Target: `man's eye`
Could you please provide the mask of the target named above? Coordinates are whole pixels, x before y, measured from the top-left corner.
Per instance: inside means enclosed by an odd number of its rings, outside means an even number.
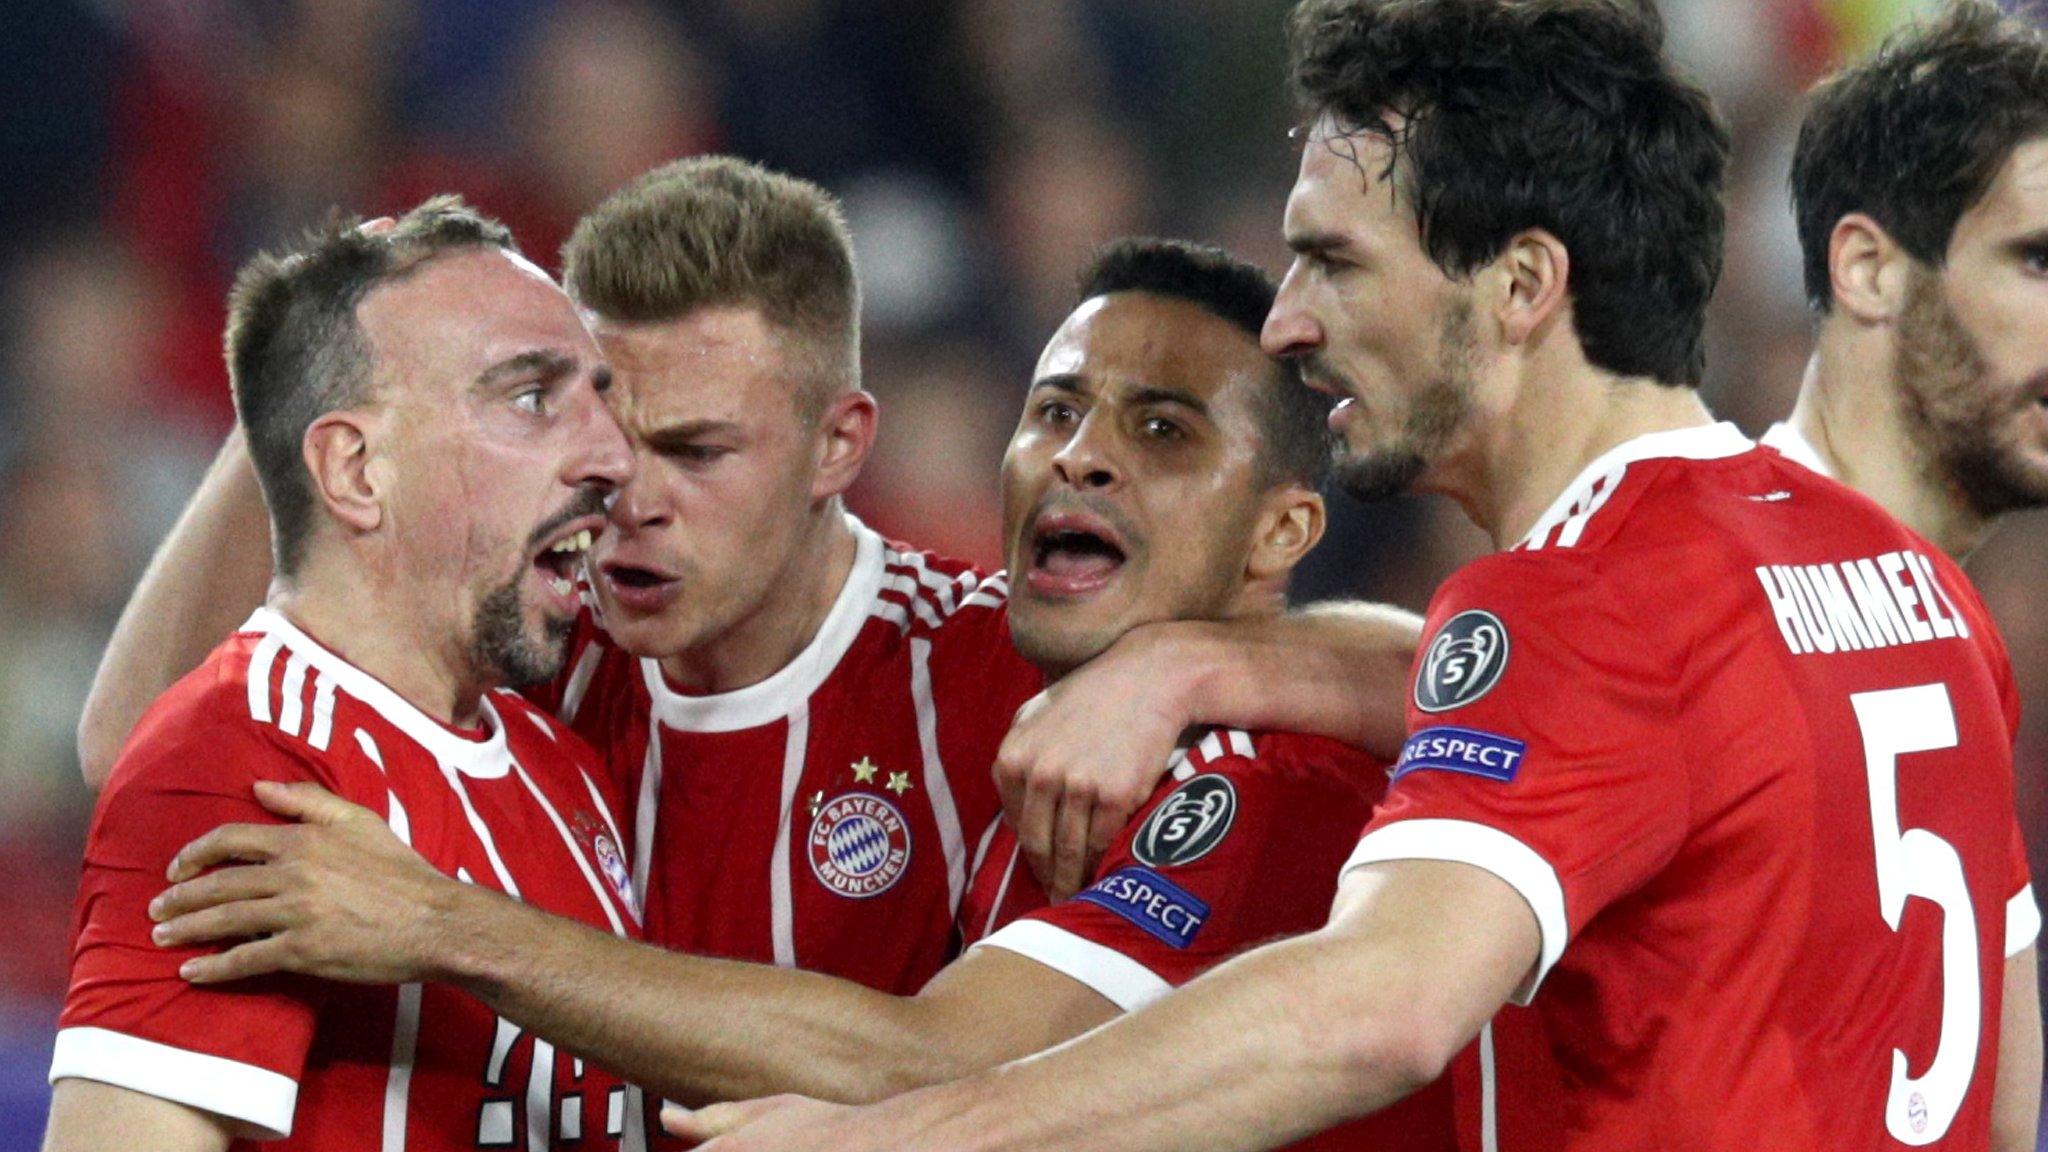
[[[2028,272],[2040,275],[2048,275],[2048,245],[2034,245],[2024,250],[2022,257],[2023,264]]]
[[[667,450],[667,454],[675,459],[688,464],[707,464],[721,458],[730,451],[722,446],[702,444],[684,444],[674,446]]]
[[[1145,419],[1142,426],[1146,435],[1155,439],[1179,439],[1185,435],[1184,430],[1172,420],[1156,416]]]
[[[532,415],[542,415],[546,413],[547,406],[545,389],[534,387],[519,392],[513,398],[514,405],[522,411]]]
[[[1049,424],[1061,426],[1078,421],[1080,415],[1071,405],[1058,401],[1048,401],[1041,404],[1038,410],[1040,419]]]

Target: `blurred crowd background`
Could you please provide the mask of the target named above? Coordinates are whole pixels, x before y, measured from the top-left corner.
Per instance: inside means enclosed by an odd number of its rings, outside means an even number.
[[[232,411],[219,354],[224,292],[239,261],[339,207],[367,217],[452,188],[512,225],[529,253],[548,264],[579,214],[628,177],[676,155],[727,150],[823,182],[846,201],[866,287],[867,383],[882,401],[883,435],[854,503],[876,525],[926,547],[996,563],[995,467],[1040,343],[1071,303],[1073,274],[1092,246],[1122,233],[1206,238],[1281,270],[1278,219],[1293,168],[1283,87],[1282,0],[144,0],[9,4],[0,22],[0,686],[0,1150],[35,1146],[46,1106],[47,1047],[62,994],[78,855],[92,800],[78,779],[73,727],[97,657],[125,596],[228,428]],[[1916,9],[1909,0],[1662,0],[1671,46],[1720,101],[1738,142],[1727,266],[1712,319],[1708,400],[1753,434],[1789,410],[1810,343],[1784,175],[1808,83]],[[1435,583],[1485,544],[1448,503],[1419,501],[1364,510],[1339,497],[1335,529],[1297,588],[1303,598],[1356,593],[1421,609]],[[2009,641],[2030,713],[2021,748],[2021,802],[2039,876],[2048,872],[2048,519],[2038,513],[2007,526],[1971,563]]]

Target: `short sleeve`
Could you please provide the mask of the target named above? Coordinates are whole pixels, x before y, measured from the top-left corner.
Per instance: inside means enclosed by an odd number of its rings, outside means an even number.
[[[1050,900],[1021,854],[1021,846],[1013,830],[999,819],[991,825],[956,918],[956,932],[962,947],[972,946],[1025,915],[1050,905]]]
[[[2037,943],[2042,929],[2042,916],[2032,885],[2026,845],[2019,822],[2016,817],[2012,827],[2010,848],[2012,873],[2008,890],[2015,892],[2007,904],[2005,943],[2005,954],[2009,958],[2025,952]]]
[[[1528,903],[1542,933],[1540,960],[1515,999],[1526,1004],[1573,934],[1607,906],[1641,886],[1670,861],[1688,832],[1686,764],[1671,750],[1677,663],[1663,654],[1670,641],[1648,605],[1626,607],[1591,562],[1568,553],[1508,553],[1478,561],[1449,581],[1433,603],[1414,677],[1409,708],[1411,734],[1397,763],[1389,797],[1358,843],[1345,870],[1380,862],[1417,859],[1455,861],[1483,868],[1514,887]]]
[[[321,984],[299,977],[262,978],[223,986],[192,986],[178,976],[179,965],[202,949],[161,949],[151,941],[147,904],[166,888],[167,865],[181,847],[223,823],[279,823],[255,802],[251,785],[258,778],[336,785],[304,746],[244,724],[215,723],[173,736],[132,742],[100,798],[88,841],[75,918],[71,979],[55,1044],[50,1079],[90,1079],[199,1108],[252,1126],[277,1138],[290,1133],[300,1074],[313,1036]]]
[[[1333,875],[1371,806],[1371,782],[1354,766],[1341,771],[1311,771],[1234,754],[1210,760],[1188,779],[1168,780],[1099,866],[1094,883],[1071,899],[1027,915],[988,937],[981,945],[1015,951],[1076,979],[1126,1010],[1135,1009],[1235,954],[1278,937],[1302,934],[1325,924],[1334,894]]]

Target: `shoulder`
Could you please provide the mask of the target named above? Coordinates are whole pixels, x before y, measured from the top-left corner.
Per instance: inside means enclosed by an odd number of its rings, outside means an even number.
[[[928,637],[1003,634],[1006,641],[1008,584],[1004,573],[986,573],[967,563],[896,541],[885,541],[882,554],[882,578],[870,613],[894,623],[904,633]]]
[[[1209,731],[1169,759],[1168,772],[1153,797],[1160,802],[1183,791],[1204,792],[1205,788],[1186,789],[1189,784],[1207,777],[1228,782],[1233,799],[1239,794],[1254,797],[1368,805],[1384,793],[1389,765],[1374,755],[1327,738],[1299,733],[1218,728]]]

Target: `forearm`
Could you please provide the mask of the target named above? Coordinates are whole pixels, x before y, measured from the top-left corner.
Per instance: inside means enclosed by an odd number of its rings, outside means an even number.
[[[229,436],[187,509],[159,548],[122,614],[99,665],[80,719],[78,738],[81,767],[89,786],[102,785],[129,733],[153,700],[193,667],[262,602],[272,574],[267,513],[240,429]]]
[[[1294,731],[1326,736],[1392,758],[1405,738],[1405,691],[1420,634],[1420,618],[1387,606],[1348,602],[1316,605],[1283,615],[1220,622],[1154,625],[1165,653],[1160,663],[1182,667],[1180,705],[1190,721],[1258,730]]]
[[[2036,1148],[2043,1075],[2043,1041],[2037,970],[2037,950],[2031,948],[2007,960],[1998,1065],[1994,1093],[1993,1152],[2032,1152]]]
[[[1179,993],[1056,1050],[967,1080],[911,1094],[882,1106],[891,1132],[926,1132],[918,1148],[985,1151],[1083,1146],[1101,1152],[1252,1150],[1281,1146],[1397,1100],[1432,1079],[1436,1071],[1413,1060],[1414,1044],[1373,1022],[1401,1018],[1367,980],[1370,946],[1325,932],[1259,950],[1220,967]]]
[[[447,964],[436,974],[477,996],[513,1022],[670,1099],[691,1104],[792,1092],[836,1102],[866,1102],[962,1073],[957,1054],[925,1025],[925,1005],[831,977],[790,969],[688,956],[625,940],[467,886],[442,918]]]
[[[224,1152],[240,1126],[221,1117],[188,1106],[96,1081],[66,1078],[54,1085],[42,1152],[110,1152],[117,1149],[147,1148],[164,1152]]]

